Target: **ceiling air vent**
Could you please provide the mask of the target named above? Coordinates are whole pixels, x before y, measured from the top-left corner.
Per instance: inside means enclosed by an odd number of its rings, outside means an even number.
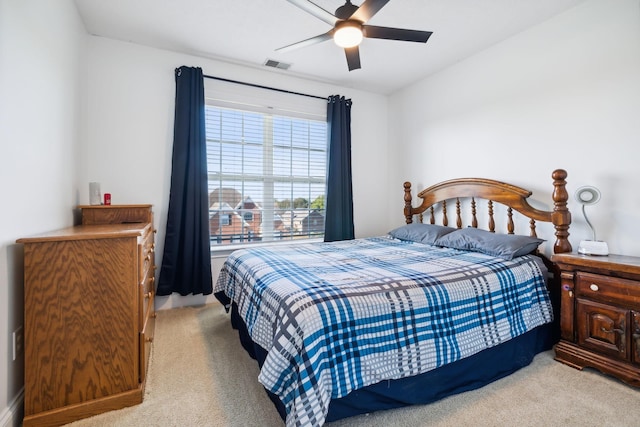
[[[264,64],[265,66],[275,68],[286,70],[292,65],[290,64],[270,59],[267,59]]]

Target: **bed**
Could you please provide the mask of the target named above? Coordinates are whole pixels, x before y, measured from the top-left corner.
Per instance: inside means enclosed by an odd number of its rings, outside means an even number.
[[[552,210],[535,209],[529,202],[531,191],[499,181],[480,178],[454,179],[437,184],[418,193],[419,205],[414,207],[410,182],[404,184],[404,207],[405,225],[390,231],[388,235],[337,242],[278,245],[233,251],[222,268],[213,293],[230,313],[232,326],[238,330],[243,347],[260,365],[259,379],[287,426],[316,426],[353,415],[414,404],[423,404],[488,384],[529,364],[537,353],[550,349],[558,339],[555,268],[537,248],[545,240],[537,235],[537,222],[553,224],[553,253],[570,252],[569,231],[571,216],[567,208],[566,171],[559,169],[553,172]],[[514,230],[524,222],[516,216],[526,217],[526,233]],[[455,211],[450,225],[448,211]],[[479,219],[487,226],[478,228]],[[504,220],[506,227],[495,227]],[[482,205],[486,213],[477,212]]]

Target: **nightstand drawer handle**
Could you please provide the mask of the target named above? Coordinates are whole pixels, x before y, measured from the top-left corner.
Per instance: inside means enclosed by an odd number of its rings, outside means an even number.
[[[594,284],[591,284],[590,287],[591,290],[594,291],[594,292],[599,290],[599,289],[598,285]]]
[[[613,328],[611,330],[607,330],[605,327],[601,327],[601,331],[607,333],[617,333],[621,335],[624,335],[624,331],[623,329]]]

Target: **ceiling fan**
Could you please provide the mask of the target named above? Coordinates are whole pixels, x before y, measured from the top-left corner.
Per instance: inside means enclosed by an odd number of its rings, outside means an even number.
[[[321,20],[333,26],[331,30],[323,34],[277,49],[280,53],[326,41],[333,38],[337,45],[344,48],[349,71],[361,68],[359,50],[358,46],[363,38],[373,38],[417,42],[426,43],[433,32],[365,25],[379,10],[391,0],[365,0],[359,7],[353,4],[348,0],[332,14],[309,0],[286,0]]]

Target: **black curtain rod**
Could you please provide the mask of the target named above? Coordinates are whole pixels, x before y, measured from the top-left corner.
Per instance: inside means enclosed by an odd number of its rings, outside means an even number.
[[[203,77],[211,79],[223,81],[238,84],[264,89],[276,91],[284,93],[297,95],[309,97],[318,99],[327,100],[329,97],[324,97],[308,94],[302,93],[276,88],[245,82],[234,80],[213,76],[207,75],[203,75]]]

